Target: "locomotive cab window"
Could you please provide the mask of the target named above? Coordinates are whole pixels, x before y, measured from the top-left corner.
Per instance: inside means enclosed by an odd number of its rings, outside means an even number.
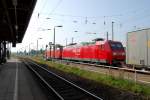
[[[123,48],[122,44],[120,43],[110,43],[110,46],[112,50],[122,50]]]

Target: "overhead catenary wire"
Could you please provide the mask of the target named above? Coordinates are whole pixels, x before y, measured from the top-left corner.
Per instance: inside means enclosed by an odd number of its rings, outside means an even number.
[[[46,5],[48,0],[44,0],[44,1],[43,5],[41,9],[40,9],[38,13],[41,13],[46,6],[44,5]],[[40,0],[42,1],[43,1],[43,0]]]
[[[137,10],[131,11],[123,13],[110,15],[94,16],[87,16],[73,15],[69,14],[55,13],[40,13],[46,15],[50,15],[63,16],[70,17],[74,17],[78,18],[76,17],[81,18],[85,18],[85,17],[89,18],[93,19],[91,18],[97,19],[107,17],[105,18],[110,17],[116,17],[129,16],[127,15],[138,13],[142,11],[148,10],[150,9],[145,9],[140,11],[139,9]],[[50,11],[53,12],[53,11],[54,10]],[[141,9],[141,8],[140,7],[140,9]]]
[[[51,20],[57,20],[57,18],[53,18],[52,16],[59,16],[64,19],[66,20],[64,21],[68,20],[64,18],[66,17],[75,18],[80,18],[82,22],[82,19],[84,23],[85,22],[84,24],[99,23],[98,21],[99,19],[103,21],[104,23],[105,24],[101,23],[101,24],[105,26],[106,29],[108,29],[108,30],[104,30],[107,31],[108,31],[111,26],[109,25],[111,25],[110,21],[111,23],[112,19],[117,19],[117,21],[115,21],[115,26],[118,25],[121,29],[124,25],[124,24],[133,22],[131,21],[124,21],[124,18],[122,22],[122,19],[119,17],[125,17],[131,15],[131,16],[133,15],[137,15],[142,13],[146,10],[141,9],[142,8],[134,10],[123,13],[111,15],[97,16],[85,16],[87,15],[83,16],[70,14],[68,14],[54,13],[57,8],[58,8],[62,1],[63,0],[59,0],[54,8],[48,13],[40,12],[40,14],[43,14],[51,18]],[[78,19],[77,21],[76,19],[76,23],[79,23]],[[133,20],[137,21],[138,20],[133,19]],[[90,20],[95,20],[94,22]],[[147,11],[148,9],[146,8]],[[107,19],[110,18],[109,20]],[[142,19],[137,19],[140,20]],[[73,24],[73,19],[72,22]],[[45,18],[44,16],[43,18]]]
[[[95,22],[93,23],[99,23],[96,21],[100,19],[105,21],[103,22],[106,24],[108,22],[106,18],[114,19],[113,18],[121,17],[133,14],[137,13],[135,14],[140,14],[141,12],[142,11],[143,13],[143,10],[141,10],[137,9],[139,10],[129,11],[127,14],[127,12],[124,14],[119,14],[107,16],[106,15],[104,16],[85,16],[87,17],[83,16],[73,15],[69,14],[71,15],[67,14],[53,13],[55,11],[62,1],[63,0],[59,0],[56,6],[54,7],[50,13],[44,13],[44,16],[45,15],[49,15],[47,16],[51,15],[56,16],[60,16],[62,18],[68,17],[73,18],[81,18],[83,21],[84,19],[87,25],[87,20],[88,22],[92,19],[95,19]],[[119,24],[121,27],[126,23],[129,21],[123,21],[120,20],[116,22],[119,23]],[[54,20],[53,16],[52,18],[51,16],[51,20]],[[43,14],[42,11],[40,14]],[[63,20],[64,23],[64,19],[61,20],[62,21]],[[80,22],[78,20],[75,21]],[[57,18],[54,19],[57,20]],[[131,23],[131,21],[128,22]],[[111,22],[112,20],[109,21]]]
[[[63,0],[59,0],[56,5],[51,11],[48,15],[50,15],[56,10]]]
[[[58,8],[62,1],[63,0],[59,0],[56,5],[51,11],[50,13],[44,13],[44,16],[45,15],[49,15],[47,16],[53,15],[58,16],[69,17],[73,17],[71,18],[75,17],[78,18],[76,17],[80,18],[84,18],[85,20],[85,17],[89,20],[88,21],[91,19],[104,19],[104,17],[107,18],[112,18],[126,16],[128,15],[137,13],[143,11],[144,8],[140,8],[135,10],[125,12],[125,13],[116,14],[112,15],[97,16],[84,16],[73,15],[69,14],[71,15],[67,14],[69,15],[65,14],[55,13],[53,12]],[[49,0],[45,0],[44,4],[41,10],[42,11],[43,11],[43,10],[45,6],[45,3]],[[41,15],[42,13],[44,12],[40,12]],[[122,23],[122,21],[119,22]]]

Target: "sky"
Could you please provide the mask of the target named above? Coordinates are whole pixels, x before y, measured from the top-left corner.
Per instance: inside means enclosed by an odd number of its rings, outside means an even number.
[[[71,43],[73,37],[73,42],[78,43],[83,42],[90,41],[96,38],[105,38],[106,40],[106,34],[108,31],[109,37],[110,40],[112,37],[112,22],[114,22],[114,40],[122,42],[125,47],[126,45],[126,36],[127,32],[133,31],[141,29],[150,28],[150,6],[149,8],[150,1],[148,0],[37,0],[37,2],[31,18],[30,21],[29,25],[25,33],[24,39],[23,39],[22,43],[18,44],[16,48],[12,48],[13,53],[14,52],[19,51],[29,50],[29,44],[31,49],[36,49],[37,47],[37,39],[39,44],[39,50],[41,47],[44,51],[46,45],[50,42],[53,42],[54,28],[54,26],[55,28],[56,38],[56,44],[66,45],[67,40],[67,44]],[[63,27],[55,27],[56,26],[60,26],[60,25]],[[41,38],[43,39],[38,39]]]

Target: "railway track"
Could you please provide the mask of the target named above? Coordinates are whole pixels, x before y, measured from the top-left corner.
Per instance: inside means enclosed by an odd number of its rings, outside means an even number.
[[[45,85],[47,89],[48,87],[48,90],[52,91],[56,98],[56,100],[103,100],[103,99],[91,93],[69,81],[58,75],[37,64],[34,62],[27,60],[23,60],[23,61],[32,72],[34,72],[37,77],[42,81],[44,87]]]

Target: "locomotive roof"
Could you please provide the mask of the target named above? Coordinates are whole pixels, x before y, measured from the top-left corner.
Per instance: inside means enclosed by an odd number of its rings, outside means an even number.
[[[95,38],[97,39],[93,39],[92,41],[104,41],[104,38]]]

